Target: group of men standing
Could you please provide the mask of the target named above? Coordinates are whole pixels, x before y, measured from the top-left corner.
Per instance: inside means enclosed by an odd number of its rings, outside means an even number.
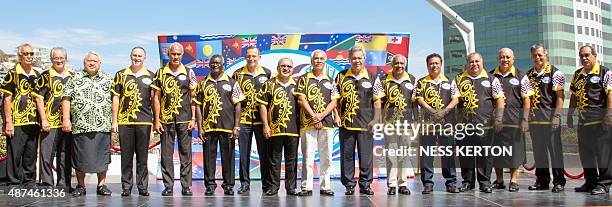
[[[488,72],[484,70],[482,56],[477,53],[468,54],[466,70],[452,80],[441,74],[443,58],[435,53],[426,57],[428,75],[417,80],[405,71],[406,57],[398,54],[392,58],[392,71],[384,78],[365,69],[365,50],[357,45],[348,50],[350,68],[340,72],[333,78],[325,73],[326,52],[316,49],[311,55],[311,70],[294,80],[293,60],[286,58],[279,59],[276,76],[259,64],[260,52],[255,46],[246,49],[246,65],[230,75],[225,73],[223,56],[213,55],[209,61],[210,73],[199,83],[193,70],[182,64],[183,46],[174,42],[168,49],[169,62],[154,73],[143,66],[147,52],[141,47],[133,48],[130,56],[132,64],[116,73],[114,79],[100,70],[100,55],[92,51],[84,57],[84,71],[74,72],[64,69],[67,58],[64,48],[53,48],[51,52],[52,68],[42,73],[32,70],[33,54],[31,45],[25,44],[18,47],[19,63],[10,71],[0,86],[3,95],[4,132],[8,137],[7,184],[29,186],[36,183],[35,161],[40,137],[41,185],[66,187],[75,197],[86,194],[84,183],[85,173],[98,173],[97,193],[104,196],[112,193],[104,183],[110,160],[110,134],[118,133],[121,146],[122,196],[130,196],[133,185],[133,160],[136,153],[136,185],[140,195],[148,197],[147,166],[147,149],[152,131],[161,134],[161,164],[164,187],[163,196],[173,196],[174,174],[174,146],[177,141],[180,163],[181,194],[192,195],[192,130],[197,130],[203,142],[205,195],[212,195],[217,187],[215,176],[217,150],[221,156],[224,195],[233,195],[235,182],[234,150],[236,139],[239,143],[239,195],[250,192],[250,153],[254,136],[259,156],[263,193],[269,196],[277,194],[280,188],[281,154],[285,160],[285,188],[288,195],[309,196],[313,194],[314,154],[319,153],[320,194],[333,196],[330,179],[334,126],[339,127],[341,183],[346,187],[345,195],[353,195],[357,184],[361,194],[373,195],[373,143],[372,129],[376,124],[400,121],[431,123],[462,123],[481,124],[484,133],[471,135],[459,140],[437,133],[420,136],[421,146],[513,146],[513,157],[494,158],[490,156],[460,157],[462,184],[458,184],[454,157],[442,156],[442,169],[447,193],[457,193],[474,189],[477,181],[482,192],[491,193],[493,188],[504,189],[502,167],[511,168],[509,191],[518,191],[518,167],[526,162],[523,133],[530,132],[533,141],[538,178],[530,190],[549,189],[548,167],[551,161],[554,175],[552,192],[562,192],[564,188],[560,119],[563,104],[564,74],[549,63],[544,45],[534,45],[530,51],[535,66],[523,75],[514,66],[514,53],[506,47],[499,51],[499,66]],[[568,125],[573,126],[572,112],[579,110],[578,135],[581,160],[585,170],[586,184],[575,190],[597,194],[607,193],[612,182],[611,136],[612,118],[612,71],[597,63],[595,51],[587,45],[579,50],[583,67],[577,71],[570,86],[571,94]],[[388,195],[410,194],[407,178],[412,166],[407,156],[386,156]],[[420,156],[422,179],[425,195],[433,191],[433,156]],[[410,135],[400,136],[385,136],[385,148],[398,148],[410,145]],[[298,193],[297,172],[298,146],[302,149],[303,162]],[[78,185],[72,189],[70,179],[72,167],[76,170]],[[359,179],[355,181],[355,149],[359,160]],[[54,157],[57,163],[57,183],[53,182],[52,166]],[[491,184],[490,175],[496,167],[497,180]]]

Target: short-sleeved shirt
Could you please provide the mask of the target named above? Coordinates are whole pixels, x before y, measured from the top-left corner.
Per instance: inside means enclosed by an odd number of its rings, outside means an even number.
[[[493,113],[496,106],[496,100],[505,97],[503,89],[498,78],[496,78],[482,69],[481,73],[475,77],[470,76],[466,71],[456,77],[451,84],[452,92],[453,97],[459,97],[459,103],[458,108],[461,109],[460,122],[478,124],[482,124],[486,127],[491,127],[493,123]]]
[[[564,89],[565,78],[563,72],[550,64],[548,64],[539,72],[534,68],[530,69],[527,74],[533,89],[534,94],[530,97],[531,101],[531,107],[532,115],[530,119],[530,123],[535,124],[552,124],[551,120],[553,116],[553,109],[557,108],[556,104],[557,94],[558,91],[563,91]]]
[[[342,127],[348,130],[361,131],[368,131],[368,123],[373,119],[374,113],[374,102],[386,96],[379,77],[366,69],[367,68],[362,68],[358,74],[353,74],[352,69],[350,68],[339,73],[336,77],[335,83],[340,95],[340,99],[339,103],[340,107],[339,115],[341,120]]]
[[[35,88],[40,74],[32,68],[27,74],[20,64],[17,64],[15,68],[9,70],[2,83],[0,86],[0,92],[4,93],[6,97],[8,95],[12,96],[11,109],[12,113],[11,115],[14,126],[20,126],[34,124],[38,124],[38,114],[37,112],[34,98],[37,93]]]
[[[74,72],[66,69],[64,70],[63,74],[59,74],[52,66],[49,70],[43,72],[38,80],[36,87],[37,95],[42,97],[44,101],[45,105],[45,110],[47,118],[51,128],[62,128],[62,121],[61,100],[63,96],[64,91],[66,82],[71,78]]]
[[[505,97],[505,105],[504,109],[503,122],[506,126],[511,127],[518,127],[518,125],[522,119],[523,111],[523,99],[533,95],[534,93],[529,78],[525,75],[521,75],[519,71],[513,66],[505,73],[507,74],[502,74],[498,67],[494,69],[491,73],[498,79],[499,79],[503,89]]]
[[[421,99],[431,107],[434,109],[439,110],[445,109],[450,103],[452,101],[451,86],[451,81],[445,76],[441,75],[438,81],[434,80],[428,75],[417,81],[415,92],[415,100]],[[450,113],[446,115],[443,123],[454,123],[455,118],[454,113]],[[433,122],[433,116],[424,116],[425,121],[429,123]]]
[[[67,81],[63,96],[70,98],[70,111],[72,126],[72,134],[78,134],[92,132],[110,132],[111,128],[112,104],[111,91],[113,78],[109,75],[99,70],[95,76],[89,76],[85,71],[80,71],[76,73]]]
[[[382,103],[382,108],[384,111],[384,122],[390,124],[395,124],[397,121],[411,123],[414,121],[414,114],[413,110],[414,95],[415,77],[405,71],[399,80],[395,79],[392,74],[388,74],[382,85],[383,85],[385,96]]]
[[[334,84],[327,74],[322,74],[322,77],[318,78],[311,72],[306,73],[308,74],[303,75],[298,79],[297,88],[293,93],[297,96],[304,96],[312,110],[316,113],[322,113],[332,101],[339,98],[339,94]],[[314,128],[315,124],[304,109],[300,109],[300,125],[302,130]],[[332,112],[321,120],[324,129],[333,129],[333,121]]]
[[[170,68],[168,64],[158,70],[153,81],[152,88],[160,93],[160,113],[159,117],[162,124],[179,123],[188,123],[193,118],[191,109],[192,91],[196,89],[197,85],[197,81],[196,76],[192,69],[188,68],[181,64],[175,73]]]
[[[144,68],[140,69],[136,74],[128,67],[117,72],[113,82],[113,89],[112,91],[115,96],[119,97],[119,109],[117,115],[117,121],[118,125],[152,125],[152,95],[151,93],[154,73]]]
[[[238,83],[223,72],[222,73],[217,81],[210,75],[208,75],[205,80],[200,82],[196,90],[194,102],[201,107],[202,119],[201,127],[207,132],[216,131],[221,132],[232,133],[232,130],[235,124],[235,110],[234,105],[239,103],[245,99],[245,97]]]
[[[260,105],[265,105],[268,111],[268,121],[271,132],[271,136],[286,136],[299,137],[299,132],[298,110],[297,99],[294,93],[297,87],[293,79],[290,79],[288,83],[283,83],[277,78],[267,80],[257,94],[256,99]]]
[[[584,124],[589,124],[599,122],[605,118],[606,111],[601,109],[607,108],[607,95],[612,92],[612,72],[607,68],[596,63],[588,74],[583,67],[579,69],[574,74],[572,82],[569,89],[576,98],[577,106],[579,108],[580,116],[580,122]]]
[[[261,120],[259,116],[258,107],[255,97],[259,90],[262,86],[271,76],[271,71],[264,67],[258,66],[254,73],[250,73],[246,65],[241,69],[236,71],[231,77],[238,82],[246,98],[245,101],[241,101],[241,117],[240,124],[249,124],[257,125],[261,124]]]

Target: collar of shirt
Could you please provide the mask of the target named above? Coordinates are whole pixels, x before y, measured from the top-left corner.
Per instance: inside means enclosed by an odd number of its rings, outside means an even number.
[[[464,71],[461,75],[461,77],[466,77],[476,80],[474,79],[486,78],[488,77],[487,73],[484,68],[483,68],[478,76],[474,77],[473,77],[466,71]]]
[[[405,81],[411,82],[409,77],[407,73],[408,72],[404,72],[402,75],[402,76],[399,80],[395,79],[395,78],[392,73],[389,74],[386,79],[388,81],[393,81],[399,84]]]
[[[29,77],[29,76],[36,75],[35,70],[34,72],[34,68],[31,68],[29,72],[30,73],[26,73],[24,69],[22,67],[20,63],[16,65],[16,74],[21,74],[25,75]]]
[[[360,79],[364,78],[366,79],[370,79],[370,78],[366,70],[367,70],[364,66],[362,69],[361,67],[360,73],[356,75],[354,75],[352,71],[353,69],[351,68],[350,67],[346,73],[346,76],[351,76],[359,80]]]
[[[444,76],[440,75],[440,77],[438,81],[436,81],[429,76],[431,75],[427,75],[424,80],[425,82],[429,82],[433,84],[437,85],[442,82],[444,81],[449,82],[449,80]]]
[[[182,74],[187,75],[187,73],[186,69],[183,64],[180,64],[177,70],[177,72],[176,74],[170,69],[169,64],[166,64],[162,70],[163,73],[167,73],[173,75],[173,76],[177,76],[182,73]]]
[[[516,77],[516,70],[514,66],[511,66],[509,70],[505,73],[507,74],[501,74],[501,72],[499,68],[499,67],[500,66],[496,67],[493,74],[498,74],[502,76],[502,77],[506,77],[511,74],[512,75],[515,77]]]
[[[307,79],[315,79],[320,81],[324,79],[329,80],[330,80],[328,75],[327,74],[323,72],[321,78],[316,77],[312,71],[311,71],[307,73]]]
[[[534,72],[536,75],[537,76],[542,76],[543,74],[550,73],[551,71],[551,65],[549,64],[547,64],[543,67],[545,68],[541,71],[539,73],[535,67],[534,68]]]
[[[133,73],[132,69],[131,71],[131,66],[126,68],[125,69],[123,73],[123,74],[127,76],[127,75],[131,75],[137,77],[137,78],[143,75],[150,76],[150,74],[146,68],[144,67],[140,69],[137,73]]]
[[[50,77],[59,77],[64,78],[72,75],[72,71],[68,69],[64,69],[63,74],[58,73],[56,69],[53,67],[52,66],[49,70],[49,73]]]
[[[294,80],[292,79],[294,78],[289,78],[289,81],[286,83],[282,83],[278,76],[275,78],[275,82],[280,85],[284,87],[287,87],[291,85],[295,85],[296,84]]]
[[[98,72],[94,75],[93,76],[89,76],[89,74],[84,70],[82,71],[81,72],[81,77],[93,79],[100,77],[101,77],[102,73],[99,69]]]
[[[225,72],[221,72],[220,78],[216,80],[212,77],[212,74],[210,74],[206,77],[206,81],[218,82],[219,81],[228,81],[229,83],[229,78]]]
[[[600,72],[600,65],[597,63],[595,63],[595,64],[589,73],[587,74],[584,67],[581,69],[580,74],[585,75],[585,76],[589,74],[593,74],[598,75]]]
[[[253,72],[255,73],[251,73],[248,69],[246,65],[242,68],[241,73],[245,75],[249,74],[247,75],[257,76],[263,74],[265,74],[264,68],[259,65],[257,66],[255,71]]]

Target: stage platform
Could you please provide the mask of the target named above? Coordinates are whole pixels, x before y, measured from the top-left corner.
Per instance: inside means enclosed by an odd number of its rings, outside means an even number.
[[[250,193],[243,195],[225,196],[219,186],[213,196],[204,196],[204,190],[203,181],[197,180],[193,182],[193,196],[187,197],[181,195],[180,182],[175,182],[174,197],[162,197],[163,184],[160,180],[150,183],[150,197],[139,196],[134,188],[132,195],[128,197],[121,197],[121,184],[115,181],[108,184],[113,193],[111,197],[97,196],[95,192],[95,183],[88,184],[86,196],[74,198],[69,195],[62,198],[36,198],[30,197],[16,198],[4,194],[0,195],[0,206],[144,206],[214,206],[259,207],[282,206],[300,207],[305,206],[455,206],[592,206],[612,205],[612,195],[599,195],[595,196],[585,193],[577,193],[572,189],[584,183],[582,179],[576,180],[568,179],[565,192],[554,194],[549,191],[528,191],[527,186],[532,184],[534,180],[533,174],[522,173],[519,181],[520,191],[513,193],[506,190],[495,190],[490,194],[481,193],[476,190],[457,194],[446,193],[443,180],[440,174],[435,175],[435,184],[433,194],[423,195],[421,182],[418,178],[410,180],[409,189],[413,191],[411,195],[401,195],[387,196],[386,179],[376,179],[372,185],[375,195],[371,196],[360,195],[357,188],[356,195],[348,196],[343,195],[345,190],[338,179],[332,180],[332,188],[335,192],[336,196],[319,196],[317,182],[315,179],[315,189],[310,197],[287,196],[283,186],[277,196],[266,196],[262,194],[260,181],[252,181]],[[508,185],[508,177],[505,184]],[[235,189],[239,188],[238,183]]]

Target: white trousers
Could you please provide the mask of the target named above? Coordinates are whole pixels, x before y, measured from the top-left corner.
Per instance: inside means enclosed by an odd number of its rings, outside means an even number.
[[[387,183],[388,187],[399,187],[408,185],[408,176],[413,176],[414,178],[413,160],[415,160],[414,156],[404,155],[399,156],[397,155],[392,156],[386,155]],[[406,147],[403,149],[408,149],[411,145],[411,136],[400,136],[395,135],[391,136],[384,136],[385,149],[401,149],[401,147]]]
[[[318,149],[319,159],[319,164],[318,168],[319,170],[320,190],[331,190],[331,186],[330,175],[332,167],[331,165],[334,129],[309,129],[301,132],[301,151],[303,159],[301,181],[301,190],[312,190],[313,186],[313,177],[314,161],[316,153],[315,149]]]

